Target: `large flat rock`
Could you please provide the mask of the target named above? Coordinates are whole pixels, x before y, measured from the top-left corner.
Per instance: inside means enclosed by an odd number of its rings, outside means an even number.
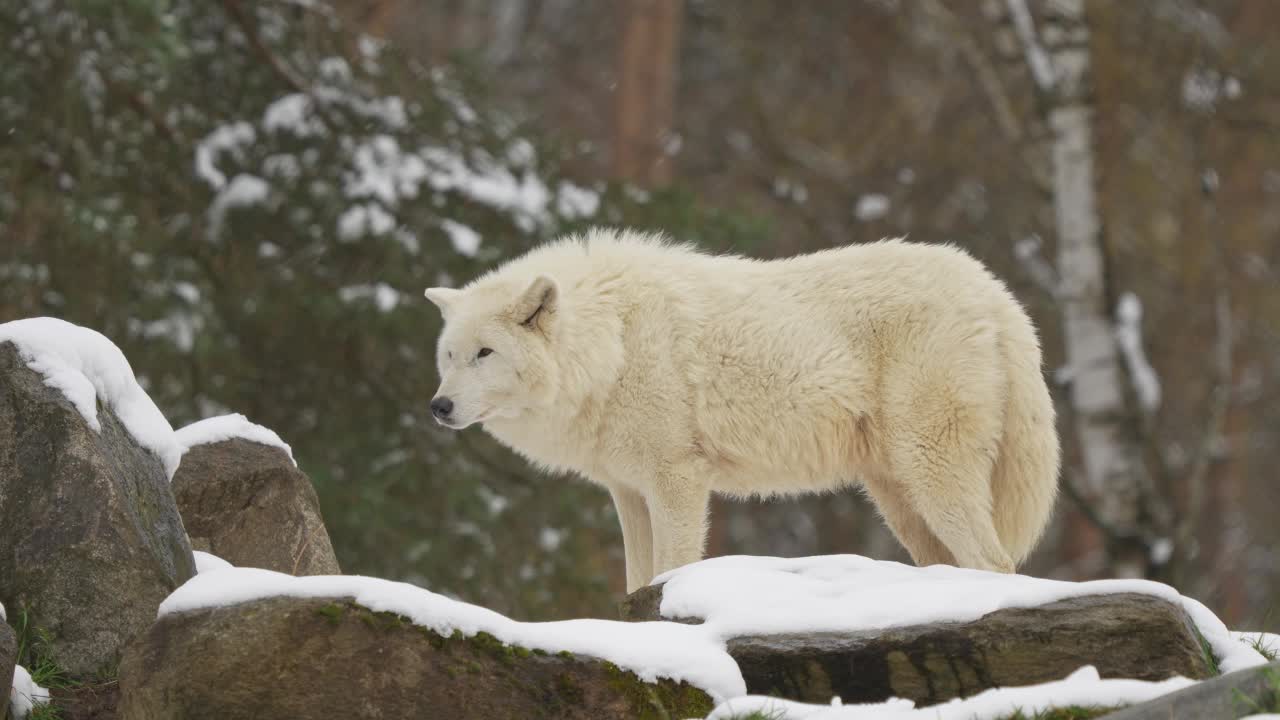
[[[866,631],[743,635],[727,638],[728,651],[740,666],[750,694],[780,696],[804,702],[825,703],[838,694],[846,703],[876,702],[899,696],[926,705],[968,696],[992,687],[1027,685],[1059,679],[1085,665],[1095,665],[1102,677],[1160,680],[1177,675],[1198,679],[1213,674],[1191,621],[1181,607],[1163,599],[1136,593],[1077,596],[1035,607],[1001,609],[969,622],[941,622]],[[622,605],[625,620],[660,619],[661,585],[638,590]],[[661,618],[700,623],[699,618]]]
[[[449,718],[459,720],[505,718],[621,719],[702,717],[712,708],[712,700],[702,689],[664,679],[648,683],[608,662],[591,657],[533,651],[504,644],[487,634],[443,636],[393,613],[374,612],[346,598],[301,598],[273,597],[229,606],[166,614],[130,648],[120,669],[120,720],[196,720],[247,717],[307,719],[354,718]]]

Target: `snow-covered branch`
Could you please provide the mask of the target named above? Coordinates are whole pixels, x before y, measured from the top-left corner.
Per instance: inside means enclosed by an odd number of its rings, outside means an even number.
[[[1157,411],[1161,402],[1161,385],[1157,374],[1147,359],[1142,342],[1142,303],[1133,292],[1126,292],[1120,297],[1116,313],[1117,317],[1116,338],[1128,368],[1140,408],[1149,416]]]

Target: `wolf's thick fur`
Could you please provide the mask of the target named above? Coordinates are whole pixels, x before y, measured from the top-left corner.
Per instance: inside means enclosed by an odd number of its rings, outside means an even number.
[[[943,563],[1009,572],[1031,552],[1047,521],[1056,492],[1059,456],[1053,406],[1041,372],[1041,352],[1032,322],[1002,283],[966,253],[953,247],[884,240],[775,261],[709,255],[636,233],[596,230],[539,247],[457,290],[427,290],[447,319],[437,350],[442,379],[440,421],[456,429],[475,423],[543,468],[580,474],[610,490],[621,521],[630,592],[664,571],[699,560],[703,552],[709,493],[739,496],[801,493],[861,484],[917,564]]]

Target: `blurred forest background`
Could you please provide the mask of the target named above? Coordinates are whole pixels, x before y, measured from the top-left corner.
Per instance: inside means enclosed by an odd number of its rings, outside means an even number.
[[[314,481],[344,570],[406,580],[529,620],[612,614],[624,578],[620,536],[607,493],[578,480],[540,476],[477,429],[454,435],[430,421],[438,315],[420,295],[425,286],[459,283],[544,239],[598,222],[660,229],[708,248],[771,257],[896,235],[965,246],[1006,279],[1040,326],[1067,451],[1062,497],[1047,538],[1023,572],[1072,580],[1135,574],[1169,582],[1212,606],[1232,626],[1262,627],[1280,592],[1280,97],[1280,4],[1271,0],[836,0],[795,4],[772,0],[0,0],[0,321],[49,314],[91,327],[114,339],[174,426],[232,410],[279,431]],[[849,552],[907,560],[866,501],[852,491],[827,497],[715,505],[710,552],[788,555]]]

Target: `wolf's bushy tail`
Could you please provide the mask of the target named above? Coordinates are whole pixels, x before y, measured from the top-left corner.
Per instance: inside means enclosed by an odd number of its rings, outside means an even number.
[[[997,533],[1015,565],[1024,561],[1034,548],[1048,523],[1057,493],[1061,451],[1057,433],[1053,402],[1042,376],[1041,353],[1034,328],[1020,307],[1011,308],[1009,321],[1004,324],[1004,351],[1009,383],[1003,435],[993,472],[994,518]]]

